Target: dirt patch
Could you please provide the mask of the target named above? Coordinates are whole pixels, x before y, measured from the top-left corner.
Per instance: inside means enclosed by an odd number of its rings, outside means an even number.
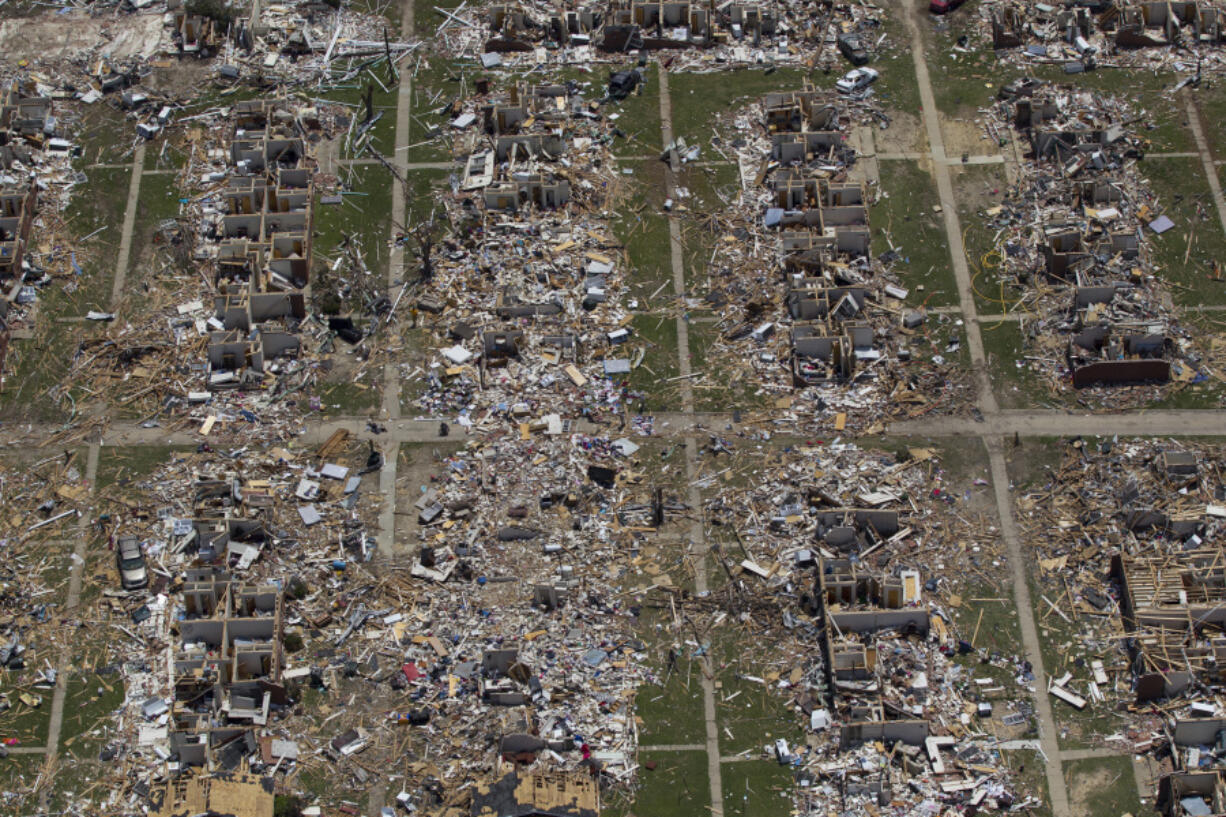
[[[965,120],[941,118],[940,124],[946,155],[950,157],[957,157],[967,153],[972,156],[985,155],[998,155],[1001,147],[991,140],[976,123]]]
[[[1005,173],[1003,165],[972,165],[951,166],[951,173],[958,210],[961,214],[969,214],[998,205],[1005,192]]]
[[[1118,774],[1110,768],[1100,768],[1092,771],[1076,772],[1069,779],[1070,810],[1073,817],[1090,817],[1095,813],[1094,802],[1101,794],[1114,786],[1118,781]]]
[[[1112,783],[1112,775],[1106,768],[1089,773],[1081,773],[1073,775],[1070,781],[1070,805],[1072,814],[1076,817],[1088,817],[1091,812],[1090,803],[1097,792],[1106,788]]]
[[[928,152],[927,136],[919,117],[914,114],[903,112],[891,112],[890,128],[884,129],[877,129],[874,133],[876,148],[879,153],[888,153]]]
[[[156,68],[150,75],[142,80],[142,86],[172,98],[188,100],[198,97],[203,89],[209,88],[217,76],[217,63],[212,60],[199,59],[188,56],[181,59],[175,59],[170,62],[169,67]]]
[[[31,17],[0,21],[0,50],[10,62],[21,59],[37,60],[79,59],[84,54],[105,54],[114,59],[142,56],[152,56],[165,50],[170,44],[161,13],[95,17],[84,11],[72,11],[64,14],[52,13]]]

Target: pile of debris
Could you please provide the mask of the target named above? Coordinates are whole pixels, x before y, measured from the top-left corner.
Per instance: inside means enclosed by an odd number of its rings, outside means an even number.
[[[102,491],[99,527],[116,560],[108,603],[99,606],[103,625],[118,633],[109,646],[111,660],[123,663],[125,699],[107,730],[102,755],[113,780],[106,801],[113,808],[134,808],[158,781],[176,778],[196,769],[267,771],[270,780],[294,770],[296,730],[286,722],[297,693],[290,682],[309,675],[309,668],[294,672],[305,641],[301,633],[303,607],[343,594],[348,570],[359,572],[375,556],[374,523],[382,501],[365,476],[380,469],[383,455],[338,432],[315,452],[250,447],[176,455],[148,475],[124,479]],[[140,781],[134,789],[119,782],[123,779]],[[183,797],[182,785],[171,782],[170,788]],[[344,630],[341,622],[329,638]]]
[[[88,501],[89,490],[81,470],[85,467],[75,453],[64,453],[5,468],[0,474],[5,506],[9,511],[0,522],[0,541],[3,545],[4,567],[0,571],[0,737],[5,747],[21,744],[22,722],[28,721],[32,710],[50,706],[50,691],[56,683],[59,654],[75,638],[74,624],[65,617],[66,596],[57,586],[73,555],[56,546],[56,541],[70,541],[80,533],[80,516]]]
[[[40,290],[57,281],[68,293],[76,290],[84,273],[75,251],[67,245],[62,215],[73,189],[86,178],[71,168],[74,146],[64,118],[52,98],[53,88],[28,75],[8,80],[0,91],[0,372],[4,371],[10,340],[15,337],[30,337],[33,333]]]
[[[1221,49],[1226,40],[1226,11],[1214,2],[1151,2],[1147,0],[1099,0],[1095,2],[1061,3],[1029,3],[1016,0],[998,0],[977,5],[981,22],[980,35],[994,47],[998,56],[1020,65],[1063,64],[1070,73],[1102,67],[1144,68],[1185,74],[1184,82],[1199,78],[1203,72],[1218,72],[1226,65]]]
[[[1113,733],[1104,737],[1127,752],[1171,758],[1158,792],[1159,806],[1175,816],[1205,813],[1184,798],[1214,800],[1214,789],[1221,789],[1226,768],[1220,759],[1226,715],[1214,690],[1220,686],[1226,643],[1222,636],[1226,521],[1226,481],[1218,465],[1222,453],[1219,447],[1151,440],[1077,440],[1068,441],[1061,462],[1039,483],[1018,498],[1019,519],[1036,552],[1044,626],[1065,634],[1056,647],[1062,660],[1045,683],[1052,695],[1073,708],[1117,712]]]
[[[892,267],[893,253],[873,257],[869,224],[870,187],[855,178],[856,151],[845,138],[851,123],[873,120],[875,108],[868,102],[849,103],[819,90],[774,93],[732,119],[734,130],[720,141],[735,147],[743,188],[738,200],[717,221],[717,243],[708,272],[710,289],[705,302],[717,311],[720,337],[709,352],[720,360],[721,382],[729,382],[731,372],[749,369],[745,376],[788,409],[783,419],[801,423],[834,421],[836,428],[868,429],[890,419],[963,411],[968,404],[968,383],[958,377],[954,366],[961,344],[958,332],[938,319],[934,329],[925,310],[906,306],[911,292]]]
[[[1018,178],[1001,204],[986,211],[990,229],[996,229],[996,249],[980,260],[984,269],[993,268],[998,279],[1021,292],[1015,309],[1023,312],[1021,323],[1029,345],[1025,364],[1055,383],[1085,390],[1097,399],[1118,406],[1121,401],[1142,402],[1162,395],[1162,389],[1133,389],[1121,395],[1110,386],[1201,382],[1207,377],[1191,335],[1171,314],[1169,293],[1151,259],[1150,237],[1173,227],[1137,170],[1146,143],[1128,128],[1139,117],[1129,104],[1105,94],[1025,80],[1005,87],[993,113],[999,130],[1013,125],[1029,151]]]
[[[458,133],[456,153],[466,156],[463,173],[424,228],[435,231],[445,217],[449,232],[440,239],[431,234],[421,239],[421,265],[410,307],[415,322],[429,330],[436,342],[436,356],[425,370],[406,371],[403,378],[420,386],[417,407],[435,416],[458,412],[458,422],[465,427],[484,427],[485,422],[548,423],[556,434],[563,418],[617,411],[629,394],[623,381],[642,360],[646,349],[631,327],[633,302],[625,297],[626,260],[612,234],[612,207],[618,196],[618,179],[609,151],[612,127],[594,102],[584,99],[582,85],[515,85],[503,94],[482,83],[476,96],[463,101],[450,124]]]
[[[339,108],[307,106],[282,100],[258,100],[238,103],[201,121],[229,122],[226,128],[194,128],[188,143],[189,161],[179,181],[188,191],[182,197],[179,217],[159,225],[160,271],[144,295],[145,311],[80,343],[70,375],[74,383],[86,382],[146,417],[165,417],[206,422],[205,434],[216,421],[268,422],[320,407],[316,398],[299,402],[294,396],[315,386],[326,373],[339,337],[361,352],[379,321],[357,324],[347,315],[326,316],[308,310],[308,295],[314,264],[314,143],[338,129],[337,120],[348,119]],[[364,365],[373,372],[366,350]]]
[[[1003,567],[997,530],[983,520],[983,492],[951,485],[931,449],[911,449],[895,455],[836,441],[828,446],[797,448],[755,475],[750,490],[726,488],[707,500],[706,511],[717,539],[726,531],[734,538],[713,551],[729,578],[708,618],[711,627],[745,626],[770,632],[756,633],[741,666],[758,668],[750,678],[786,696],[804,717],[807,740],[793,747],[784,739],[765,747],[765,753],[797,768],[799,814],[824,814],[835,791],[866,809],[889,803],[906,814],[926,814],[938,804],[1010,810],[1022,799],[999,760],[998,742],[1023,735],[1034,714],[1023,698],[1034,678],[1021,658],[975,646],[980,631],[959,631],[954,614],[974,588],[993,587]],[[724,442],[704,469],[708,482],[727,457],[732,468],[740,454]]]
[[[663,3],[640,0],[615,0],[564,9],[538,2],[494,3],[470,11],[465,1],[439,26],[436,36],[447,52],[481,60],[484,68],[517,68],[545,63],[581,65],[620,59],[632,52],[667,52],[669,62],[680,69],[717,70],[769,63],[827,67],[837,60],[836,48],[858,64],[868,60],[869,51],[879,51],[885,38],[881,9],[871,4],[807,4],[788,2],[765,5],[735,2],[715,6],[694,2]]]
[[[120,573],[109,613],[122,639],[111,647],[125,666],[126,696],[103,754],[114,776],[108,805],[130,809],[148,795],[157,813],[170,814],[233,785],[258,811],[276,788],[294,790],[298,775],[317,774],[322,764],[351,777],[357,787],[402,761],[402,746],[415,747],[400,799],[404,806],[471,814],[521,779],[567,781],[585,802],[613,789],[630,791],[636,775],[635,689],[650,679],[643,643],[630,636],[642,601],[619,591],[633,568],[632,555],[646,536],[685,513],[684,505],[647,486],[630,442],[581,436],[489,437],[438,457],[415,505],[417,547],[397,541],[382,549],[374,533],[381,498],[368,482],[383,465],[382,454],[339,431],[315,452],[250,446],[177,455],[150,475],[110,489],[103,496],[105,532],[118,554]],[[308,694],[317,702],[306,712],[301,705]],[[323,802],[341,805],[339,790]]]

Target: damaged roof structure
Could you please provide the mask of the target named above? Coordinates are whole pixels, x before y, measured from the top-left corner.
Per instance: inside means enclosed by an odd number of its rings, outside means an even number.
[[[865,40],[879,47],[884,37],[879,9],[868,5],[729,2],[719,3],[649,0],[613,0],[565,9],[535,2],[493,3],[478,15],[451,14],[438,31],[453,52],[479,57],[487,68],[514,64],[527,57],[573,64],[607,61],[636,52],[662,52],[688,66],[714,68],[765,62],[828,65],[837,60],[836,34],[863,33]]]
[[[827,92],[806,90],[771,94],[735,119],[740,131],[753,134],[736,152],[743,187],[739,198],[722,217],[716,238],[729,248],[714,255],[708,301],[720,311],[721,349],[745,361],[745,349],[754,349],[746,379],[784,400],[793,415],[853,422],[860,428],[878,427],[884,419],[962,410],[965,388],[948,365],[961,344],[955,332],[930,356],[927,352],[936,341],[925,310],[906,305],[913,293],[892,268],[891,255],[873,257],[869,208],[876,194],[856,173],[857,151],[847,140],[851,126],[874,116],[871,102],[850,102]]]
[[[1153,756],[1162,771],[1155,794],[1157,807],[1168,815],[1210,814],[1220,811],[1217,750],[1226,723],[1211,691],[1220,685],[1226,639],[1222,638],[1223,567],[1226,557],[1221,540],[1226,511],[1226,491],[1219,468],[1220,450],[1162,440],[1102,441],[1096,445],[1081,439],[1066,442],[1063,458],[1043,483],[1020,498],[1024,524],[1047,533],[1048,542],[1036,546],[1042,570],[1040,599],[1072,627],[1059,649],[1068,662],[1049,669],[1048,692],[1068,707],[1115,712],[1116,731],[1109,737],[1131,752]]]
[[[1226,503],[1217,443],[1076,439],[1040,485],[1017,476],[1042,469],[1037,437],[1099,422],[995,401],[996,355],[974,297],[991,276],[1028,343],[1021,359],[1051,388],[1109,409],[1152,402],[1217,376],[1203,338],[1184,326],[1154,244],[1180,211],[1145,180],[1148,113],[1117,95],[1033,80],[1012,83],[975,123],[950,113],[1011,65],[1128,65],[1220,68],[1221,22],[1216,3],[972,3],[964,37],[952,2],[910,15],[868,3],[467,0],[444,4],[104,0],[0,20],[0,44],[46,40],[45,54],[20,52],[0,91],[0,343],[23,341],[25,383],[0,406],[0,685],[0,811],[183,817],[562,817],[712,811],[906,817],[1031,813],[1055,803],[1071,747],[1051,708],[1101,720],[1086,757],[1138,755],[1161,771],[1153,800],[1173,817],[1226,812],[1226,713],[1218,700],[1226,651]],[[992,227],[986,255],[963,229],[971,165],[1000,165],[1010,194],[981,213]],[[958,55],[996,38],[994,73],[924,71],[925,48],[947,35]],[[105,224],[91,233],[65,204],[83,187]],[[1145,428],[1137,413],[1103,426]]]
[[[1226,13],[1218,3],[1192,0],[1137,2],[1130,0],[1106,0],[1090,3],[1025,3],[1001,0],[980,5],[978,11],[992,47],[1002,56],[1032,64],[1066,60],[1093,66],[1172,67],[1187,75],[1221,65],[1220,45],[1226,41]]]
[[[610,124],[575,85],[516,85],[503,89],[492,87],[465,102],[452,123],[464,162],[464,175],[433,218],[453,226],[431,264],[431,275],[414,297],[413,308],[436,342],[436,356],[426,371],[407,371],[406,377],[424,381],[418,407],[432,412],[461,407],[461,425],[496,419],[518,423],[561,422],[559,409],[567,405],[615,406],[622,397],[616,384],[633,366],[634,335],[624,284],[627,263],[613,236],[609,218],[618,183],[608,150]]]
[[[1030,95],[998,103],[996,116],[1007,118],[1029,147],[1017,181],[1002,202],[985,213],[996,233],[996,248],[983,264],[1022,293],[1014,309],[1026,310],[1022,325],[1029,342],[1027,366],[1073,389],[1105,390],[1099,400],[1149,400],[1150,391],[1133,392],[1129,398],[1112,392],[1111,387],[1196,382],[1204,378],[1195,341],[1172,317],[1166,303],[1164,274],[1152,261],[1151,236],[1161,231],[1165,221],[1139,169],[1145,146],[1126,124],[1135,117],[1127,104],[1115,98],[1080,90],[1044,85]]]
[[[1020,734],[1034,713],[1015,693],[1026,673],[1019,658],[973,646],[979,633],[960,631],[953,614],[996,546],[997,530],[974,523],[974,498],[954,499],[944,492],[941,466],[930,449],[911,449],[899,457],[837,440],[830,445],[794,449],[758,474],[748,492],[724,488],[707,501],[706,512],[719,529],[727,527],[733,536],[717,552],[731,578],[720,607],[708,616],[710,628],[736,627],[736,611],[776,607],[775,615],[764,617],[755,638],[762,646],[734,659],[734,671],[752,674],[744,667],[773,666],[769,675],[747,678],[785,697],[804,719],[805,743],[776,742],[773,750],[779,762],[795,767],[798,785],[794,802],[798,814],[824,814],[831,797],[843,797],[846,807],[869,810],[887,802],[902,814],[922,814],[934,804],[1004,811],[1019,805],[1009,775],[994,763],[995,745],[1002,735]],[[951,554],[941,543],[963,541],[958,569],[942,560]],[[727,456],[734,464],[740,453],[715,453],[706,469],[716,473]],[[995,670],[1016,673],[1017,679],[1002,684]]]

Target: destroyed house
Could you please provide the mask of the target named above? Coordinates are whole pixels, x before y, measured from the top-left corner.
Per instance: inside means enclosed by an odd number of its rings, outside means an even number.
[[[3,95],[0,99],[0,130],[6,131],[8,138],[0,141],[9,142],[22,139],[41,144],[46,136],[52,112],[52,100],[46,97],[38,96],[35,84],[29,81],[13,80],[4,91]]]
[[[564,85],[520,85],[512,87],[508,99],[488,105],[483,112],[484,130],[493,137],[491,148],[473,153],[466,162],[462,190],[483,189],[482,200],[488,210],[515,212],[525,208],[552,210],[565,206],[571,198],[570,179],[553,171],[554,164],[566,154],[567,142],[564,133],[572,114],[570,97]]]
[[[770,134],[838,131],[839,127],[839,115],[837,109],[828,102],[829,94],[820,91],[772,92],[763,98],[764,124]]]
[[[529,126],[549,127],[564,124],[570,119],[572,102],[565,85],[549,84],[536,85],[518,84],[511,87],[507,99],[487,105],[482,109],[482,121],[486,132],[495,135],[514,134]]]
[[[1070,337],[1066,353],[1066,362],[1074,388],[1080,388],[1099,385],[1126,385],[1169,382],[1171,375],[1171,363],[1165,357],[1167,341],[1159,326],[1117,324],[1111,325],[1087,325]]]
[[[921,745],[929,738],[929,726],[923,715],[928,693],[927,663],[921,651],[912,650],[912,639],[926,637],[930,624],[927,611],[916,606],[921,594],[919,574],[913,570],[887,575],[848,558],[819,559],[816,591],[822,635],[822,647],[830,704],[842,721],[840,744],[844,749],[873,741]]]
[[[1188,2],[1121,3],[1117,12],[1103,19],[1115,27],[1115,45],[1122,48],[1136,48],[1219,43],[1223,41],[1223,10],[1208,3]]]
[[[1156,806],[1167,817],[1188,817],[1226,814],[1226,719],[1218,717],[1188,717],[1175,720],[1173,729],[1169,731],[1174,770],[1159,779]],[[1208,703],[1193,704],[1193,715],[1198,708],[1207,714],[1215,711],[1216,707]]]
[[[608,17],[614,26],[633,26],[644,35],[644,47],[651,48],[646,41],[663,39],[668,40],[669,44],[659,44],[654,47],[672,47],[673,43],[681,45],[704,45],[711,42],[712,32],[711,7],[702,3],[635,0],[626,5],[614,3]]]
[[[0,280],[4,280],[21,277],[23,260],[34,218],[37,198],[35,183],[31,180],[30,185],[0,190]]]
[[[871,325],[862,319],[866,303],[866,291],[861,287],[823,287],[824,280],[795,277],[787,297],[789,313],[793,320],[791,332],[793,360],[793,385],[799,387],[826,382],[839,382],[853,377],[856,360],[877,360],[882,355],[874,346],[875,333]]]
[[[254,749],[255,729],[267,724],[271,705],[287,702],[281,680],[283,657],[281,639],[283,625],[282,592],[277,585],[248,584],[234,578],[227,572],[210,568],[188,569],[181,593],[182,616],[175,624],[177,631],[172,665],[174,694],[171,723],[171,747],[183,765],[233,769]]]
[[[786,30],[780,25],[779,11],[771,4],[690,2],[686,0],[613,0],[608,3],[545,12],[520,5],[502,4],[492,6],[484,17],[490,35],[484,46],[487,53],[528,51],[539,45],[551,47],[584,46],[594,43],[605,53],[624,53],[643,50],[698,48],[738,44],[756,47]],[[800,25],[789,30],[807,39],[818,29]]]
[[[1218,547],[1200,547],[1170,555],[1131,556],[1120,553],[1112,557],[1112,573],[1121,588],[1121,614],[1130,638],[1138,700],[1150,700],[1180,694],[1195,678],[1204,683],[1219,684],[1226,679],[1226,552]],[[1199,517],[1171,517],[1159,512],[1133,512],[1131,526],[1161,530],[1179,539],[1195,537],[1202,526]]]
[[[882,354],[874,346],[875,333],[865,314],[869,299],[868,289],[860,282],[869,246],[868,217],[862,186],[806,177],[802,172],[783,171],[773,180],[774,205],[787,205],[768,210],[767,220],[781,225],[781,247],[785,258],[786,302],[791,325],[793,385],[797,387],[848,380],[855,372],[855,360],[877,360]]]
[[[1212,767],[1226,770],[1226,718],[1213,716],[1217,706],[1207,702],[1194,702],[1191,707],[1191,716],[1176,718],[1170,733],[1172,756],[1175,768],[1187,771],[1203,770]]]
[[[570,200],[570,183],[565,179],[555,178],[552,174],[538,173],[514,173],[509,180],[498,182],[485,188],[483,197],[486,208],[490,210],[515,211],[526,208],[530,209],[553,210],[565,206]]]
[[[175,777],[150,792],[150,817],[197,817],[202,814],[215,817],[274,817],[274,790],[273,777],[263,778],[245,773],[221,773],[209,776],[195,775]]]
[[[173,12],[173,39],[180,53],[207,56],[213,49],[216,43],[215,21],[208,17],[192,13],[186,5],[179,5]]]
[[[595,779],[585,773],[535,772],[521,775],[513,771],[492,782],[484,782],[477,785],[472,794],[472,817],[600,817],[599,787]]]
[[[215,261],[218,293],[214,299],[214,316],[209,322],[209,389],[265,386],[271,361],[297,357],[301,345],[294,331],[306,314],[306,295],[310,282],[313,218],[313,183],[297,116],[281,103],[264,100],[237,104],[229,158],[235,172],[223,192]]]
[[[592,33],[600,28],[603,22],[603,13],[598,9],[591,7],[561,10],[542,18],[536,17],[537,11],[520,5],[500,4],[490,8],[486,15],[491,38],[484,45],[485,53],[499,53],[531,50],[537,44],[543,43],[553,47],[576,46],[585,45],[590,42]]]
[[[510,42],[521,39],[534,40],[542,33],[542,24],[532,17],[530,12],[521,6],[501,4],[492,6],[486,13],[487,20],[492,38],[505,38],[500,41],[496,39],[490,40],[501,45],[500,51],[517,50],[509,47]],[[486,53],[494,51],[487,42]],[[530,49],[526,41],[523,46]]]
[[[1087,164],[1093,164],[1096,169],[1102,170],[1108,160],[1101,148],[1115,144],[1126,136],[1124,125],[1097,114],[1085,111],[1079,99],[1085,92],[1055,90],[1017,99],[1014,110],[1014,127],[1028,133],[1033,157],[1037,160],[1050,159],[1061,162],[1080,160],[1083,164],[1066,166],[1066,175],[1072,176]]]
[[[794,388],[845,382],[856,375],[856,361],[876,361],[884,356],[866,310],[877,297],[870,247],[867,199],[862,184],[831,179],[833,168],[854,163],[855,152],[844,143],[838,110],[821,91],[769,93],[762,99],[763,125],[771,136],[770,155],[764,158],[757,182],[767,184],[770,191],[762,226],[778,231],[786,292],[787,317],[793,322],[789,330],[791,380]],[[734,328],[733,336],[752,334],[758,341],[774,331],[773,325],[764,324],[755,329]]]
[[[1218,768],[1205,771],[1192,770],[1174,772],[1163,776],[1159,781],[1156,807],[1166,817],[1206,817],[1226,814],[1226,772]]]
[[[1164,323],[1137,321],[1137,314],[1146,314],[1133,304],[1132,264],[1140,262],[1140,237],[1136,231],[1109,231],[1097,229],[1087,233],[1085,227],[1073,222],[1050,225],[1044,229],[1045,243],[1040,247],[1047,281],[1071,289],[1072,332],[1068,335],[1065,352],[1066,362],[1074,387],[1167,382],[1170,378],[1170,364],[1166,357],[1168,345]],[[1097,219],[1111,219],[1119,212],[1115,207],[1121,200],[1120,185],[1104,180],[1084,183],[1079,188],[1085,214]],[[1108,204],[1108,207],[1092,207],[1088,204]]]
[[[1202,547],[1192,550],[1185,550],[1176,555],[1130,556],[1121,553],[1113,557],[1112,569],[1122,588],[1121,606],[1125,624],[1131,628],[1150,627],[1172,630],[1185,630],[1208,625],[1221,628],[1226,622],[1226,552],[1217,547]],[[1181,528],[1192,532],[1199,526],[1199,520],[1191,519],[1175,522],[1155,513],[1154,524],[1169,528],[1177,537]]]
[[[1223,43],[1223,9],[1216,3],[1185,0],[1150,2],[1116,2],[1064,4],[1020,3],[998,4],[989,12],[993,47],[999,50],[1057,41],[1076,44],[1079,51],[1088,54],[1097,34],[1101,34],[1118,49],[1188,46]]]
[[[778,11],[770,4],[732,3],[717,5],[712,3],[629,0],[614,0],[607,15],[600,48],[608,53],[643,49],[652,50],[739,44],[757,47],[781,31]]]

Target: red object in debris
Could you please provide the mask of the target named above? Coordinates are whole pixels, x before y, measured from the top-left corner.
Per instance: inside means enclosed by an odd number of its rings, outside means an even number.
[[[941,14],[946,13],[955,9],[962,5],[965,0],[931,0],[929,7],[930,11],[935,14]]]
[[[6,746],[16,746],[20,744],[20,739],[13,737],[3,739],[3,744]]]
[[[421,673],[413,662],[403,664],[402,670],[407,680],[411,682],[421,678]]]

